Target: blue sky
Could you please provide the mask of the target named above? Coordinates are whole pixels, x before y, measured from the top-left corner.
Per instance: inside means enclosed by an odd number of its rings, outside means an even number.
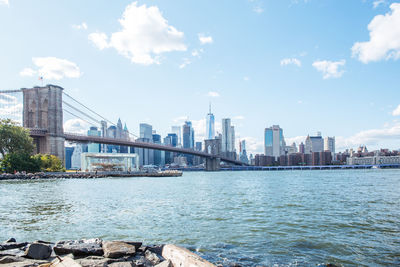
[[[384,147],[400,149],[400,89],[400,3],[395,1],[347,0],[270,1],[254,0],[213,0],[138,1],[0,0],[0,67],[1,89],[13,89],[39,85],[38,76],[44,76],[44,82],[62,86],[68,93],[112,120],[122,119],[133,133],[139,133],[138,125],[142,122],[150,123],[159,134],[166,135],[172,125],[182,125],[185,119],[193,120],[197,140],[201,140],[205,132],[205,118],[211,101],[219,130],[221,118],[230,117],[235,125],[237,138],[247,139],[249,152],[263,152],[263,129],[277,123],[283,128],[287,143],[303,141],[305,136],[321,131],[324,136],[336,136],[338,149],[366,144],[369,149]],[[85,126],[82,122],[70,121],[65,128]]]

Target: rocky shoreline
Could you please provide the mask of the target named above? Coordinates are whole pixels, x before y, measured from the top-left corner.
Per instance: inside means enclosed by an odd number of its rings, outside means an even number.
[[[182,172],[174,171],[167,171],[163,172],[97,172],[99,173],[93,172],[70,172],[48,173],[44,172],[36,173],[18,173],[14,174],[4,173],[0,174],[0,180],[24,180],[47,179],[91,179],[95,178],[118,177],[175,177],[182,176]]]
[[[91,239],[60,241],[54,243],[42,241],[28,242],[18,242],[13,238],[10,239],[0,244],[0,265],[7,267],[26,267],[30,266],[51,267],[134,267],[181,267],[188,266],[215,267],[215,265],[203,259],[199,256],[186,249],[171,244],[165,245],[144,245],[140,242],[128,241],[105,241],[97,238]]]

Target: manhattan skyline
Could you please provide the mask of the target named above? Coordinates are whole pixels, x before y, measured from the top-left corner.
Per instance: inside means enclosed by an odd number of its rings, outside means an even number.
[[[2,90],[41,85],[37,78],[43,76],[44,83],[60,84],[70,94],[114,121],[120,118],[127,123],[130,131],[139,134],[139,123],[149,123],[164,137],[173,125],[182,126],[185,120],[192,121],[197,142],[204,139],[208,106],[212,101],[216,132],[221,132],[221,118],[230,118],[235,126],[237,149],[239,140],[246,140],[248,153],[263,153],[263,129],[278,123],[284,130],[285,141],[289,144],[303,142],[308,134],[315,135],[318,130],[325,136],[336,136],[336,151],[367,144],[368,149],[389,148],[397,150],[400,146],[399,74],[400,36],[400,3],[393,1],[354,1],[350,3],[327,1],[282,1],[275,3],[264,1],[213,2],[125,1],[114,3],[103,1],[60,1],[56,4],[50,1],[30,2],[26,1],[0,0],[0,19],[0,35],[5,37],[0,54],[0,71],[2,75]],[[142,16],[149,24],[145,36],[146,44],[140,43],[132,32],[143,30],[135,21],[135,16]],[[79,124],[85,130],[89,125],[74,120],[70,125]],[[98,13],[91,12],[95,6]]]

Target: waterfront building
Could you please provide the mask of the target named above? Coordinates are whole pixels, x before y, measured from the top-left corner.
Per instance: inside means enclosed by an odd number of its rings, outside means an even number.
[[[90,172],[97,171],[139,171],[139,160],[137,154],[125,153],[83,153],[81,159],[82,171]]]
[[[294,143],[290,146],[285,146],[284,150],[285,154],[291,154],[296,153],[298,152],[297,147],[295,143]]]
[[[72,165],[71,164],[71,160],[74,149],[74,147],[65,147],[65,168],[68,170],[70,170]]]
[[[378,156],[358,157],[348,157],[347,160],[347,164],[350,165],[370,165],[389,164],[400,164],[400,156],[384,156],[376,155]]]
[[[321,135],[314,136],[310,136],[308,135],[305,141],[305,154],[310,154],[313,152],[323,152],[324,150],[324,141]]]
[[[278,126],[280,125],[274,125],[268,128],[265,128],[264,139],[264,143],[265,155],[268,156],[272,156],[276,158],[274,159],[278,159],[281,155],[284,155],[284,149],[286,145],[283,134],[283,129]]]
[[[181,126],[172,126],[171,129],[171,133],[175,133],[178,139],[177,140],[177,146],[180,147],[182,146],[182,139]]]
[[[194,149],[194,130],[192,126],[192,122],[190,121],[186,121],[184,125],[182,126],[183,142],[183,148],[192,149]]]
[[[164,139],[164,145],[168,146],[177,147],[178,145],[178,136],[175,134],[177,133],[169,133]],[[173,163],[174,158],[176,155],[176,153],[170,152],[165,151],[164,155],[165,159],[165,161],[164,159],[165,164],[169,164]]]
[[[71,157],[71,169],[75,169],[77,170],[81,169],[81,156],[83,151],[82,147],[83,146],[78,144],[78,145],[75,146]]]
[[[215,120],[214,115],[211,111],[211,105],[210,103],[209,109],[209,113],[207,114],[206,125],[206,134],[205,138],[208,139],[214,139],[215,137]]]
[[[97,143],[89,143],[88,146],[88,152],[91,153],[99,153],[101,150],[101,145]],[[100,137],[101,135],[101,131],[99,131],[97,127],[91,126],[87,133],[88,136],[96,136]]]
[[[332,154],[333,157],[335,153],[335,137],[325,137],[324,140],[324,151],[330,151]]]
[[[254,160],[254,165],[257,166],[273,166],[275,162],[275,158],[272,156],[268,156],[261,154],[256,154]]]

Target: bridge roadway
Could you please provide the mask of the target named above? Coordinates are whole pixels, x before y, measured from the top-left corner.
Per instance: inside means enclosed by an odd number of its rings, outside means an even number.
[[[95,136],[87,136],[69,133],[63,133],[66,141],[74,142],[97,143],[101,144],[116,145],[127,146],[132,147],[149,149],[180,153],[192,155],[201,157],[206,158],[218,158],[222,161],[227,163],[231,163],[237,165],[247,166],[248,165],[240,161],[234,160],[224,157],[217,155],[209,154],[201,151],[197,151],[189,149],[167,146],[158,144],[141,142],[126,140],[110,138],[99,137]]]

